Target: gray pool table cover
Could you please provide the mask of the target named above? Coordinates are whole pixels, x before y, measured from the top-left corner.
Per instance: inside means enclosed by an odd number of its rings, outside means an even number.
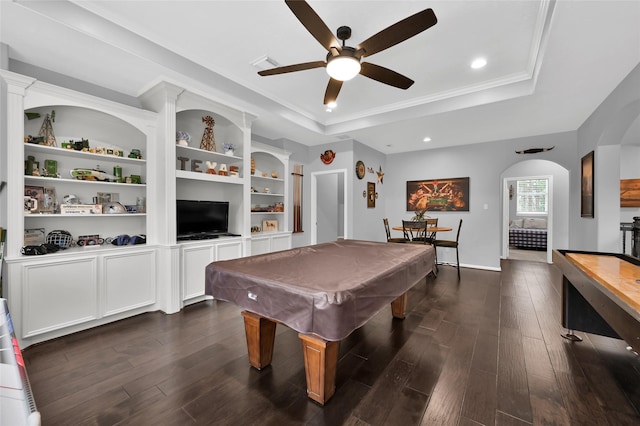
[[[351,240],[338,241],[231,260],[213,262],[206,267],[206,294],[218,299],[234,303],[243,309],[280,322],[303,334],[314,334],[328,341],[339,341],[364,324],[381,309],[403,294],[435,269],[435,249],[429,245],[401,244]]]

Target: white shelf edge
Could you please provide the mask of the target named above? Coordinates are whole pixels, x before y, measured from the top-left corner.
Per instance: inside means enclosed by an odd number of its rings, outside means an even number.
[[[273,193],[255,192],[251,192],[251,195],[271,196],[274,197],[282,197],[285,195],[283,194],[277,193]]]
[[[57,147],[54,147],[43,145],[24,143],[25,151],[38,152],[53,155],[59,155],[71,157],[91,159],[101,159],[113,162],[120,162],[130,164],[137,164],[142,165],[146,163],[146,160],[142,159],[124,157],[106,154],[98,154]]]
[[[59,178],[54,178],[38,176],[34,176],[24,175],[25,183],[28,181],[37,182],[51,182],[52,184],[57,183],[85,184],[98,185],[124,186],[131,187],[138,187],[145,188],[147,184],[133,184],[129,183],[109,182],[98,181],[84,180],[75,179]]]
[[[46,213],[29,213],[24,215],[25,218],[45,218],[49,219],[54,218],[91,217],[91,218],[108,217],[142,217],[146,216],[146,213],[131,213],[109,214],[70,214],[62,215],[64,214]]]
[[[232,160],[234,164],[243,161],[243,157],[232,155],[228,155],[220,152],[214,151],[210,151],[188,146],[180,145],[176,145],[176,152],[183,151],[181,152],[192,153],[196,155],[204,155],[209,156],[213,158],[217,158],[224,159],[224,158]]]
[[[232,184],[243,184],[244,180],[239,177],[226,176],[216,175],[199,172],[194,172],[182,170],[176,170],[176,178],[182,179],[195,180],[216,182]]]
[[[17,256],[12,257],[12,261],[36,260],[40,261],[41,260],[45,261],[52,258],[59,257],[63,257],[67,255],[75,256],[80,255],[90,255],[98,252],[103,254],[108,252],[127,251],[140,251],[146,249],[152,250],[156,248],[154,245],[140,244],[135,245],[129,244],[121,246],[114,245],[110,243],[103,243],[103,244],[91,246],[75,246],[65,249],[61,249],[55,252],[42,255],[25,255],[21,254]]]
[[[284,182],[284,179],[282,178],[276,178],[265,176],[251,175],[252,180],[254,178],[255,178],[263,180],[274,181],[280,182]]]
[[[253,212],[252,210],[251,214],[258,215],[278,214],[283,214],[286,212]]]

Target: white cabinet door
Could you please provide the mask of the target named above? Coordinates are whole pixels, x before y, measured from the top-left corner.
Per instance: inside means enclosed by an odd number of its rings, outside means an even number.
[[[241,241],[235,241],[228,243],[222,243],[217,245],[217,251],[216,260],[229,260],[238,258],[242,257],[243,253],[243,246]]]
[[[205,295],[205,269],[208,264],[212,262],[214,258],[213,254],[214,246],[208,244],[207,246],[183,247],[182,264],[182,288],[183,292],[182,297],[182,301]]]
[[[105,316],[111,315],[152,304],[156,301],[156,271],[155,251],[143,251],[141,252],[131,252],[104,256],[104,297],[103,301]]]
[[[270,237],[254,237],[251,241],[251,255],[256,255],[260,254],[269,253],[271,250]]]
[[[277,251],[286,250],[291,248],[291,234],[286,235],[272,236],[271,247],[271,252]]]
[[[23,338],[34,336],[73,325],[97,319],[99,315],[98,309],[97,278],[97,264],[96,257],[83,257],[68,258],[59,261],[28,264],[23,265]]]

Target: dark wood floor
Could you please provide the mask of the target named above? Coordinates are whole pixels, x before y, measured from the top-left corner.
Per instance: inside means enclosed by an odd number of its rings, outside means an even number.
[[[180,425],[197,424],[236,425],[512,425],[538,424],[577,425],[640,425],[640,360],[625,349],[625,342],[587,334],[582,343],[573,343],[561,338],[559,285],[562,277],[555,266],[525,261],[503,261],[502,273],[464,269],[459,283],[454,268],[441,266],[439,277],[417,285],[409,294],[409,313],[404,321],[393,320],[387,308],[341,343],[336,394],[323,408],[306,398],[301,345],[296,333],[279,324],[273,365],[260,372],[248,366],[242,319],[236,306],[212,300],[193,305],[174,315],[151,313],[27,348],[24,353],[34,394],[45,425]]]

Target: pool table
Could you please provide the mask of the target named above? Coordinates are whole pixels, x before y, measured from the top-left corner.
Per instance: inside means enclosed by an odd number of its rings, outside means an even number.
[[[622,254],[564,250],[553,250],[553,263],[559,267],[563,274],[562,325],[570,331],[564,337],[574,340],[580,340],[572,331],[576,330],[625,340],[631,347],[640,348],[640,259]]]
[[[395,318],[404,318],[407,298],[407,291],[435,270],[435,253],[431,245],[414,245],[352,240],[337,241],[226,261],[214,262],[206,266],[206,293],[217,299],[231,302],[242,308],[250,365],[260,370],[271,363],[277,323],[281,323],[297,331],[302,342],[307,384],[307,396],[322,405],[334,394],[339,342],[365,323],[384,307],[390,305]]]

